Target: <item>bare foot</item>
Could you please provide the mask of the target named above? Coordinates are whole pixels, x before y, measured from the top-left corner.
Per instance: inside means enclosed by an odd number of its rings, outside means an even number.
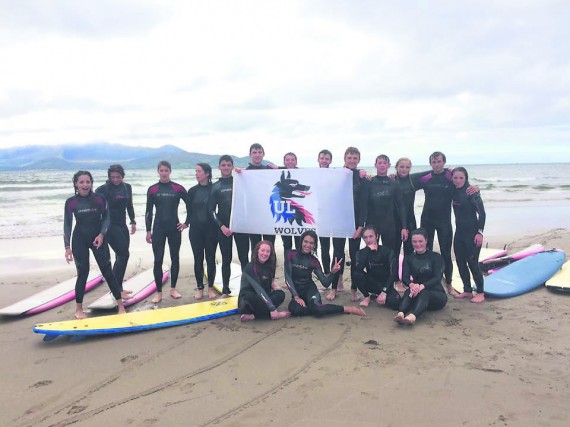
[[[351,293],[351,301],[355,302],[360,300],[360,298],[357,290],[352,290]]]
[[[344,312],[347,314],[352,314],[362,316],[367,316],[363,308],[357,307],[345,306],[344,308]]]
[[[360,302],[360,306],[364,307],[368,307],[370,302],[370,296],[367,297],[366,297]]]
[[[212,288],[209,288],[208,291],[208,298],[211,299],[216,299],[218,297],[218,293]]]
[[[448,294],[454,297],[455,297],[460,294],[450,285],[447,286]]]
[[[87,317],[86,313],[82,310],[75,312],[75,318],[79,320],[81,319],[85,319]]]
[[[243,322],[250,321],[255,319],[255,315],[251,314],[242,314],[240,317],[241,322]],[[224,294],[222,295],[227,295],[225,294]]]
[[[408,315],[402,319],[401,323],[410,325],[414,324],[416,320],[416,316],[414,314],[410,314]]]
[[[171,288],[170,291],[170,296],[174,299],[178,299],[182,297],[182,293],[181,295],[175,288]]]
[[[472,303],[481,303],[485,301],[485,297],[483,293],[477,293],[471,300]]]
[[[331,289],[327,295],[326,298],[327,300],[332,301],[336,298],[336,290],[332,289]]]
[[[132,298],[133,291],[126,290],[122,290],[124,291],[121,291],[121,299],[126,300]]]
[[[459,293],[456,292],[455,295],[452,294],[454,298],[459,299],[469,298],[473,297],[472,293],[467,292]]]
[[[150,301],[154,304],[157,304],[161,302],[163,297],[162,292],[157,292],[157,293],[153,299]]]
[[[203,298],[203,293],[204,295],[203,289],[198,289],[195,294],[193,299],[200,300]]]
[[[291,316],[291,313],[287,311],[279,312],[281,311],[275,311],[271,313],[271,319],[274,320],[285,318],[287,318]]]
[[[398,323],[400,324],[404,323],[402,322],[404,318],[404,313],[402,312],[398,312],[398,313],[394,318],[393,320]]]
[[[118,309],[118,314],[126,314],[126,310],[125,310],[124,306],[119,306]]]
[[[219,297],[222,299],[228,298],[231,296],[228,294],[224,293]]]

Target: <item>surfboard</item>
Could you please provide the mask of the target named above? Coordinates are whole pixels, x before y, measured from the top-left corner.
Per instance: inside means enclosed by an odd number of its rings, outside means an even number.
[[[480,264],[482,271],[487,272],[495,272],[497,269],[505,266],[529,256],[543,251],[545,250],[544,246],[540,244],[533,244],[526,248],[513,254],[501,257],[498,257],[482,261]]]
[[[124,306],[127,307],[142,301],[156,291],[156,285],[153,273],[153,269],[151,268],[129,279],[123,283],[123,289],[126,291],[132,291],[132,297],[124,300],[123,301]],[[115,309],[117,306],[116,300],[110,291],[93,302],[88,307],[89,309],[102,310],[108,310]],[[162,283],[165,282],[169,275],[169,268],[163,265],[163,272]]]
[[[563,265],[561,269],[550,279],[545,283],[546,287],[551,290],[561,292],[570,292],[570,261],[566,261]]]
[[[189,324],[231,315],[237,314],[237,296],[227,298],[184,305],[180,306],[144,311],[135,311],[124,314],[118,314],[88,318],[79,320],[72,320],[49,323],[38,323],[33,328],[34,333],[45,334],[44,341],[50,341],[62,335],[67,335],[72,337],[108,334],[118,334],[139,331],[143,331]]]
[[[233,296],[238,296],[240,288],[241,282],[241,264],[231,263],[230,267],[231,269],[229,285],[231,294]],[[221,294],[222,292],[223,285],[221,268],[221,264],[217,264],[216,269],[216,277],[214,283],[214,289]]]
[[[39,313],[59,306],[74,299],[75,297],[75,289],[76,277],[74,277],[42,291],[4,308],[0,309],[0,315],[9,316],[29,315]],[[93,271],[88,275],[85,292],[88,292],[103,281],[103,276],[97,271]]]
[[[505,256],[507,253],[506,249],[488,248],[482,248],[479,257],[480,262],[496,258]],[[457,292],[461,293],[464,291],[463,287],[463,283],[461,278],[459,274],[458,268],[455,259],[453,262],[452,286]],[[472,282],[472,289],[476,288]]]
[[[531,255],[509,265],[486,277],[484,286],[486,295],[501,298],[511,297],[523,294],[543,285],[549,279],[560,269],[565,261],[566,257],[564,251],[550,250]]]

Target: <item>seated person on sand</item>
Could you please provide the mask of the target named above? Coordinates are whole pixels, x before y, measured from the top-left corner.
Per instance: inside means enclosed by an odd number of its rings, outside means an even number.
[[[240,292],[238,299],[238,310],[242,322],[255,319],[272,319],[274,320],[291,316],[289,312],[281,312],[276,309],[285,300],[285,294],[275,282],[276,256],[273,245],[268,241],[263,240],[257,243],[252,253],[252,261],[248,263],[242,272]]]
[[[329,275],[324,276],[320,263],[314,254],[316,254],[318,238],[315,232],[307,229],[301,236],[301,248],[289,251],[285,256],[285,279],[293,298],[289,305],[289,310],[293,316],[313,315],[318,317],[331,314],[342,313],[364,316],[366,312],[361,308],[322,303],[321,296],[312,278],[313,272],[325,287],[330,286],[333,278],[340,269],[341,260],[335,259]]]
[[[403,296],[399,311],[394,320],[401,324],[412,324],[427,310],[440,310],[447,304],[447,296],[442,284],[444,261],[440,254],[427,249],[428,234],[422,227],[411,232],[411,236],[414,253],[405,255],[403,263],[402,282],[408,287]]]
[[[398,261],[394,253],[389,247],[378,244],[378,236],[374,226],[366,226],[363,231],[363,237],[366,247],[359,250],[356,254],[356,260],[354,270],[354,278],[358,288],[364,297],[360,304],[361,306],[368,307],[372,295],[376,296],[376,302],[380,305],[385,305],[394,310],[398,309],[401,299],[394,286],[398,273]]]

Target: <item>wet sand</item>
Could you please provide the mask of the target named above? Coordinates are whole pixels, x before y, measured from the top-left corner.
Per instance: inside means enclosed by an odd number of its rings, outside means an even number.
[[[339,426],[343,425],[516,426],[567,425],[570,384],[566,358],[570,351],[570,295],[553,294],[543,287],[531,293],[511,299],[489,299],[482,305],[450,299],[444,310],[426,314],[412,327],[399,326],[392,321],[395,312],[370,304],[365,318],[343,315],[320,319],[308,318],[240,323],[238,316],[160,330],[103,337],[92,337],[74,344],[61,337],[47,344],[31,328],[36,323],[72,318],[74,303],[34,316],[0,320],[3,388],[0,392],[0,424],[5,425],[155,425],[212,425]],[[74,275],[74,267],[66,265],[62,253],[49,248],[63,248],[59,237],[21,241],[0,241],[1,254],[0,298],[2,307]],[[535,243],[570,251],[570,230],[558,229],[520,236],[496,235],[488,244],[496,247],[508,243],[511,252]],[[195,285],[188,242],[183,241],[181,274],[178,287],[184,298],[176,301],[167,296],[161,306],[192,303]],[[152,258],[142,232],[133,239],[133,252],[127,276],[151,266]],[[107,291],[104,284],[85,296],[86,305]],[[348,292],[340,294],[339,303],[350,304]],[[282,284],[282,271],[277,270]]]

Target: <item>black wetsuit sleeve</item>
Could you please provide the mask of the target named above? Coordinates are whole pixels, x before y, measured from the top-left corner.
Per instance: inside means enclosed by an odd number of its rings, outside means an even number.
[[[153,197],[149,189],[147,192],[147,198],[145,214],[145,220],[146,232],[150,232],[152,228],[153,216]]]
[[[360,213],[361,219],[363,224],[368,224],[368,204],[369,194],[371,186],[371,182],[367,180],[362,185],[360,194],[365,202],[361,204]]]
[[[356,272],[360,273],[361,277],[365,282],[368,287],[375,285],[375,281],[369,276],[367,269],[369,263],[369,259],[371,251],[370,247],[366,247],[356,252],[356,260],[354,268]]]
[[[128,216],[131,224],[136,224],[135,217],[134,207],[133,202],[132,188],[130,184],[126,184],[127,192],[128,196],[127,209]]]
[[[388,251],[388,256],[390,269],[390,273],[388,277],[387,281],[384,285],[385,288],[388,289],[395,283],[398,277],[398,265],[399,257],[395,255],[394,251],[390,249]]]
[[[218,203],[218,197],[220,185],[217,183],[213,185],[212,190],[210,197],[208,201],[207,208],[210,217],[220,229],[223,225],[216,213],[216,207]]]
[[[102,195],[103,203],[104,201],[104,206],[102,212],[102,220],[100,232],[103,236],[106,235],[110,225],[110,216],[109,211],[108,204],[105,198]]]
[[[186,208],[186,218],[184,223],[187,227],[188,226],[190,225],[191,207],[189,201],[188,193],[184,190],[181,194],[181,199],[184,203]]]
[[[484,230],[486,219],[486,214],[483,202],[481,198],[480,193],[475,193],[475,194],[471,196],[472,200],[472,202],[478,215],[478,230]]]
[[[410,174],[409,177],[413,186],[417,190],[422,188],[421,182],[421,178],[424,176],[428,174],[433,173],[433,170],[429,170],[427,171],[426,171]]]
[[[364,210],[366,210],[367,200],[367,191],[364,190],[368,187],[368,180],[365,178],[360,178],[360,185],[362,186],[361,191],[358,191],[358,200],[354,203],[358,205],[355,213],[357,216],[355,219],[357,228],[359,227],[363,227],[365,219],[363,215]]]
[[[294,251],[290,251],[286,253],[285,259],[284,272],[286,284],[290,291],[293,297],[297,297],[298,293],[295,287],[292,276],[292,271],[291,258],[297,253]]]
[[[392,187],[395,201],[396,209],[400,223],[403,227],[407,227],[407,220],[406,222],[407,214],[406,209],[404,201],[403,194],[401,187],[394,181]]]
[[[335,273],[330,273],[326,275],[323,272],[320,263],[317,258],[313,257],[312,257],[311,261],[313,269],[313,272],[322,285],[326,288],[328,288],[334,279]]]
[[[410,279],[411,274],[410,261],[410,257],[414,255],[406,255],[404,257],[402,269],[402,282],[405,286],[409,287],[411,282]]]
[[[70,247],[71,241],[71,237],[73,217],[73,212],[69,209],[68,205],[69,205],[71,199],[68,199],[65,204],[64,213],[64,243],[66,248]]]
[[[242,273],[242,278],[245,278],[258,295],[264,302],[268,306],[269,311],[275,311],[276,309],[268,295],[263,288],[256,278],[256,274],[247,274],[249,273],[254,273],[248,269],[244,269]]]
[[[441,290],[441,282],[443,278],[444,268],[444,262],[442,257],[438,254],[432,252],[432,261],[433,277],[429,279],[423,283],[424,287],[427,289]]]

